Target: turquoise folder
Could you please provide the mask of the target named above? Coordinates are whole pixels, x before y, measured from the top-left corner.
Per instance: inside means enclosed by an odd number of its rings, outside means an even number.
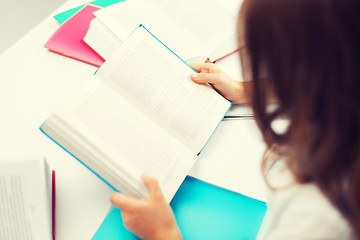
[[[267,208],[265,203],[245,196],[204,182],[188,176],[181,186],[170,204],[173,210],[184,240],[230,240],[234,239],[251,240],[256,238],[258,232]],[[92,240],[114,240],[121,239],[134,240],[139,238],[135,236],[124,227],[121,217],[120,210],[114,207],[111,207],[106,217],[94,236]]]
[[[85,6],[86,5],[83,5],[76,7],[58,14],[53,17],[61,24],[63,23],[72,16]],[[100,7],[106,7],[113,4],[124,0],[96,0],[89,3]]]

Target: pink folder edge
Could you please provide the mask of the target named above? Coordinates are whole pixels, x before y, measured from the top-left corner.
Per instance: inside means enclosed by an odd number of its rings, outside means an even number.
[[[52,52],[71,58],[93,65],[98,67],[102,65],[105,60],[99,55],[83,41],[83,39],[87,32],[91,21],[94,17],[93,12],[101,8],[96,6],[90,5],[86,5],[76,14],[70,18],[60,26],[56,32],[52,35],[45,45],[45,48]]]

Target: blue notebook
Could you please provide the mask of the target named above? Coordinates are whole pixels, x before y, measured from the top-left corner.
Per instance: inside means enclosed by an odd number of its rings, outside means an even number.
[[[185,240],[219,240],[244,239],[248,240],[256,238],[258,232],[267,208],[265,203],[245,196],[240,194],[223,189],[191,177],[187,177],[172,200],[171,205],[177,220],[180,229]],[[120,210],[114,207],[111,207],[106,217],[98,230],[92,240],[105,240],[125,239],[130,240],[138,238],[126,229],[122,222]]]

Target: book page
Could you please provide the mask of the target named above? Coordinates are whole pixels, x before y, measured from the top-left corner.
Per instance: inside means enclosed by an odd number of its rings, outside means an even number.
[[[161,5],[167,15],[173,19],[183,27],[188,33],[196,38],[197,44],[205,45],[209,53],[222,44],[228,39],[236,35],[237,12],[239,9],[238,4],[233,3],[230,5],[227,1],[219,0],[183,0],[179,1],[175,0],[163,0]],[[237,48],[233,48],[230,52],[235,50]]]
[[[111,30],[121,41],[125,41],[130,34],[141,24],[145,25],[155,33],[159,38],[184,59],[189,59],[200,56],[207,56],[207,51],[202,44],[197,44],[197,39],[186,31],[177,22],[170,18],[159,8],[153,3],[151,4],[146,2],[134,1],[123,1],[95,12],[96,18]]]
[[[114,91],[100,82],[94,82],[94,87],[81,99],[72,99],[72,106],[66,105],[65,109],[60,111],[56,114],[71,128],[67,134],[67,129],[58,129],[64,133],[59,138],[60,144],[69,150],[89,167],[117,189],[129,195],[140,197],[148,197],[148,192],[142,180],[142,175],[147,174],[157,178],[163,190],[166,200],[170,201],[195,161],[196,155],[167,133],[155,123],[125,100]],[[72,137],[70,146],[62,139]],[[96,155],[97,150],[102,154],[108,156]],[[77,149],[73,148],[74,145],[80,145]]]
[[[95,18],[91,20],[90,24],[89,29],[83,39],[83,41],[87,44],[99,54],[103,59],[107,59],[110,55],[111,56],[114,51],[114,49],[116,49],[121,45],[122,41],[99,20]]]
[[[2,162],[0,169],[0,220],[1,224],[0,231],[0,239],[16,240],[19,239],[29,239],[48,240],[52,239],[51,203],[49,197],[49,190],[47,182],[49,172],[45,172],[46,168],[43,159],[38,159],[21,161],[12,159],[7,159]]]
[[[191,81],[190,74],[195,71],[162,44],[143,27],[139,27],[119,49],[99,70],[96,75],[100,79],[123,96],[135,106],[148,115],[151,119],[159,124],[171,134],[182,142],[196,153],[200,152],[229,108],[231,104],[216,92],[209,86],[199,85]]]

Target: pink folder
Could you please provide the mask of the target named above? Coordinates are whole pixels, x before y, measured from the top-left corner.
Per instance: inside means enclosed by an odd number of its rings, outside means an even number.
[[[82,61],[86,63],[94,65],[98,67],[102,65],[105,60],[99,55],[83,41],[83,39],[87,32],[91,21],[94,17],[93,12],[101,8],[91,5],[87,5],[76,14],[61,25],[58,29],[45,44],[45,48],[47,48],[51,51],[74,59]]]

